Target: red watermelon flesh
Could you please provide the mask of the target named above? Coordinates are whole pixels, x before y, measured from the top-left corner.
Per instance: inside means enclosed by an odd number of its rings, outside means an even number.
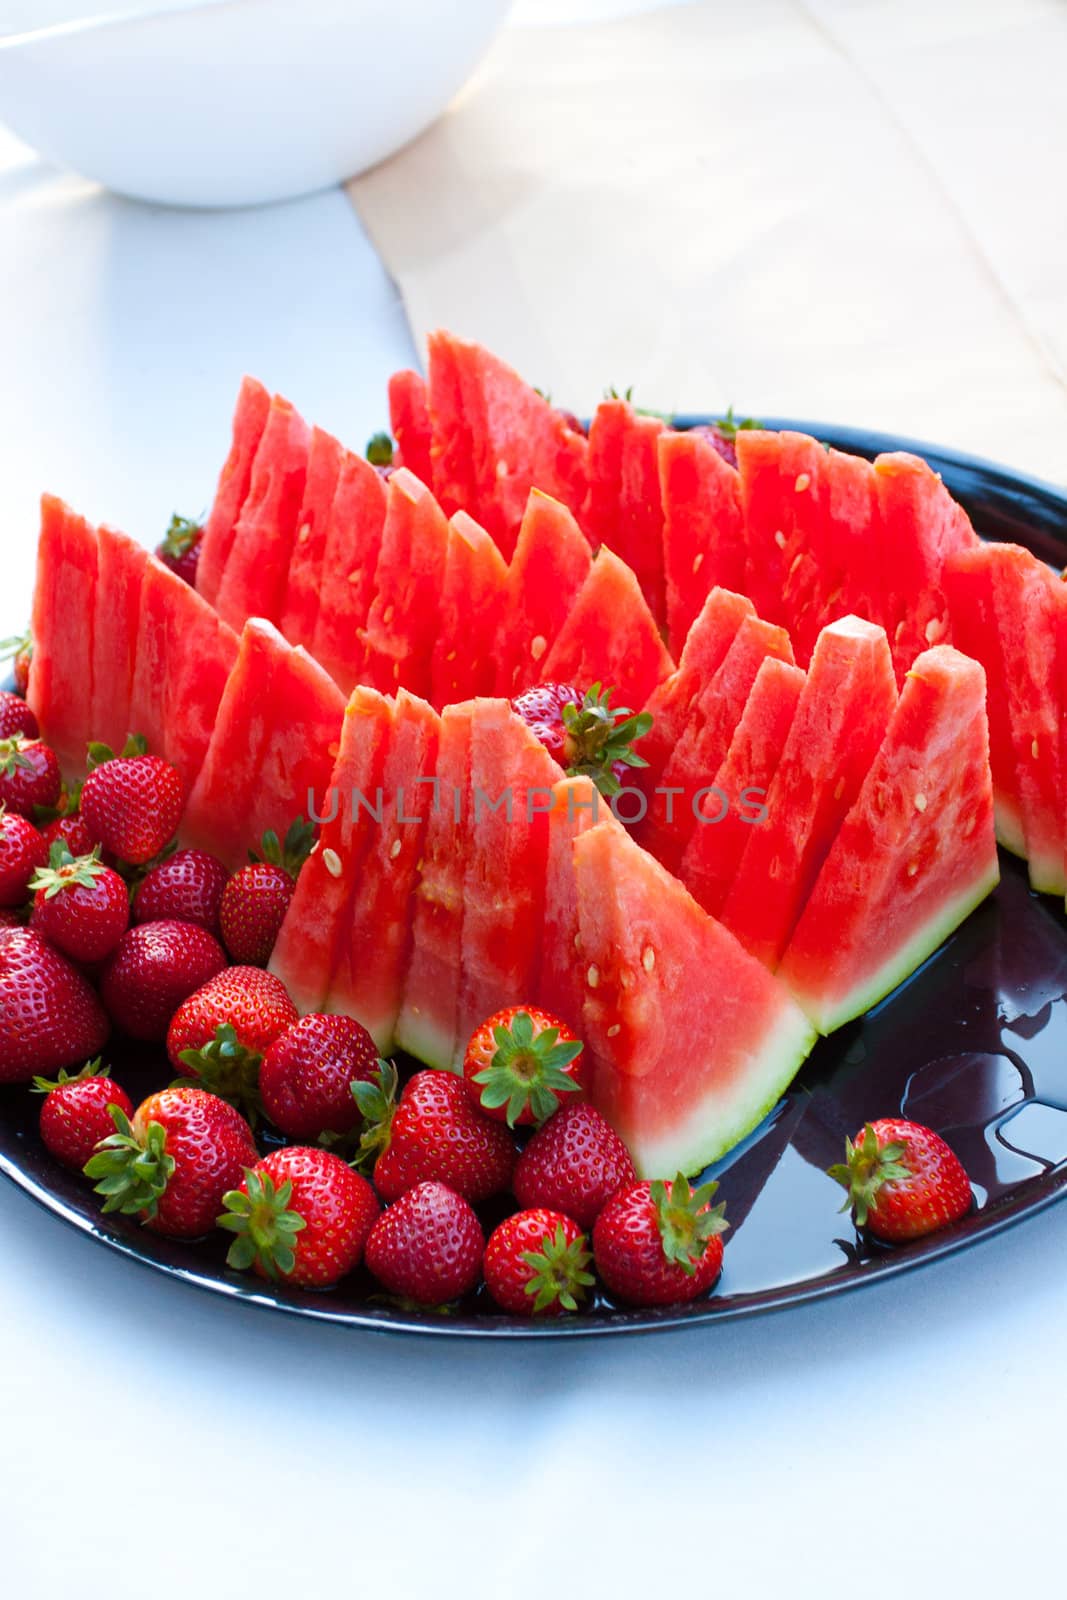
[[[748,950],[773,971],[778,964],[839,827],[855,799],[884,736],[897,698],[891,657],[883,630],[860,618],[846,618],[824,629],[816,646],[785,749],[766,798],[767,818],[754,826],[722,911],[722,919]]]
[[[614,690],[615,705],[644,706],[656,687],[673,672],[673,664],[631,569],[610,551],[602,547],[556,639],[544,659],[539,681],[573,684],[584,690],[597,682]]]
[[[821,627],[849,615],[857,615],[881,623],[883,537],[873,465],[863,458],[831,449],[826,456],[822,479],[825,526],[825,543],[822,564],[822,609],[811,621],[816,641]],[[798,657],[805,666],[811,656],[798,653]]]
[[[396,1028],[396,1044],[429,1066],[452,1068],[458,1033],[460,967],[463,936],[465,866],[469,847],[467,821],[470,805],[471,738],[472,703],[468,702],[446,708],[442,716],[437,768],[413,909],[411,957],[403,986],[403,998]]]
[[[743,620],[717,673],[694,694],[687,722],[662,774],[661,789],[678,792],[655,796],[643,825],[634,834],[672,872],[677,872],[688,842],[697,828],[696,809],[727,754],[763,661],[770,657],[792,664],[793,654],[787,631],[750,615]]]
[[[375,591],[375,582],[386,512],[386,488],[381,477],[365,459],[347,451],[342,461],[327,524],[317,616],[311,652],[347,695],[359,679],[365,652],[360,630],[365,627]]]
[[[636,413],[626,401],[612,398],[601,403],[594,416],[589,433],[587,469],[589,489],[582,522],[594,548],[605,544],[633,569],[653,616],[662,624],[666,617],[663,560],[663,509],[661,501],[657,447],[666,425],[661,418]]]
[[[223,575],[232,547],[237,520],[249,492],[253,464],[267,420],[272,397],[255,379],[244,377],[233,418],[231,450],[221,472],[213,505],[206,521],[197,566],[196,585],[198,590],[212,605],[216,602]]]
[[[98,559],[98,538],[91,525],[56,497],[44,495],[41,502],[41,522],[31,627],[34,644],[27,697],[40,725],[41,735],[54,750],[66,778],[84,776],[87,744],[92,737],[94,622]]]
[[[717,586],[740,593],[744,589],[746,544],[738,473],[705,438],[697,434],[667,430],[658,439],[659,476],[664,521],[663,528],[666,612],[670,647],[677,658],[682,652],[690,629],[701,610],[709,591]]]
[[[946,645],[921,654],[910,669],[881,748],[829,852],[781,964],[779,975],[823,1034],[870,1009],[926,960],[995,886],[999,878],[985,712],[985,681],[982,667]]]
[[[279,616],[280,630],[290,643],[313,650],[323,582],[323,569],[331,511],[345,454],[340,442],[316,426],[311,432],[303,496],[296,522],[296,529]]]
[[[388,393],[391,429],[395,441],[394,466],[405,467],[429,487],[433,484],[432,436],[425,381],[419,373],[409,370],[395,372],[389,379]]]
[[[590,572],[592,557],[588,541],[571,512],[561,503],[536,488],[530,494],[509,569],[504,620],[496,641],[498,663],[497,692],[513,697],[539,681],[541,662],[555,641],[580,590]]]
[[[214,603],[225,621],[239,630],[249,617],[262,617],[274,623],[279,619],[285,599],[289,567],[306,480],[310,434],[307,425],[288,401],[274,396],[253,463],[249,491],[236,522],[231,548]]]
[[[694,697],[713,679],[745,619],[755,616],[755,608],[746,596],[716,587],[708,595],[698,617],[689,631],[677,668],[659,684],[642,707],[653,718],[651,730],[641,739],[640,752],[648,766],[638,770],[636,778],[649,797],[660,782],[666,765],[686,726]]]
[[[464,512],[456,512],[448,524],[446,561],[430,669],[431,702],[438,707],[493,691],[498,673],[499,643],[497,631],[506,606],[508,568],[495,543],[481,526]]]
[[[384,764],[394,725],[394,704],[372,689],[356,688],[344,713],[340,728],[336,759],[317,811],[320,821],[316,848],[303,865],[268,966],[282,980],[301,1013],[325,1010],[351,930],[350,908],[379,829],[370,811],[379,803],[379,791],[384,790]],[[337,1002],[328,1009],[348,1012],[339,986]]]
[[[467,415],[460,370],[460,343],[442,331],[429,333],[428,340],[427,404],[431,427],[432,490],[447,514],[463,508],[473,512],[477,504],[472,429]]]
[[[579,958],[581,945],[573,849],[575,837],[601,822],[614,824],[612,809],[589,777],[565,778],[554,786],[552,807],[548,814],[548,840],[541,956],[536,989],[536,1003],[567,1024],[578,1037],[582,1036],[584,980]]]
[[[573,843],[581,941],[580,963],[585,985],[583,1037],[592,1060],[591,1100],[626,1142],[640,1175],[652,1179],[697,1173],[740,1141],[772,1108],[811,1051],[815,1031],[783,985],[750,956],[721,924],[706,915],[682,885],[620,829],[604,823],[581,834]]]
[[[130,702],[141,623],[141,595],[148,554],[142,545],[106,525],[98,529],[98,570],[93,638],[93,693],[91,722],[92,738],[120,751],[131,729]]]
[[[385,747],[381,784],[380,821],[371,819],[365,848],[351,882],[350,903],[343,919],[325,1009],[356,1017],[369,1030],[383,1055],[392,1051],[405,974],[411,957],[413,898],[433,794],[431,780],[436,771],[441,720],[431,706],[402,689],[398,692]],[[357,690],[355,698],[372,696],[374,691]]]
[[[480,699],[471,704],[471,807],[466,822],[467,838],[458,1025],[454,1063],[458,1071],[470,1036],[483,1021],[505,1006],[534,1002],[542,929],[548,845],[548,814],[563,771],[504,699]]]
[[[185,793],[189,794],[198,776],[212,738],[221,701],[238,654],[238,638],[205,598],[153,556],[147,558],[141,590],[136,659],[126,709],[126,731],[143,734],[151,751],[172,763],[180,773]],[[125,732],[114,747],[121,748]]]
[[[710,916],[719,916],[749,837],[762,812],[768,789],[783,753],[805,679],[804,671],[784,660],[768,657],[761,665],[726,756],[714,779],[715,791],[703,801],[702,814],[708,819],[694,827],[677,874]]]
[[[376,592],[371,603],[365,631],[366,652],[360,678],[388,693],[403,685],[427,700],[431,695],[432,664],[438,628],[438,612],[445,575],[449,536],[449,523],[431,491],[404,468],[389,479],[386,517],[374,582]]]

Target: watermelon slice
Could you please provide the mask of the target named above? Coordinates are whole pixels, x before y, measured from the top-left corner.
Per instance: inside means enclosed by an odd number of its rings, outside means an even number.
[[[93,638],[91,737],[119,751],[131,730],[130,701],[141,622],[141,598],[144,575],[149,558],[146,549],[127,536],[104,525],[98,529],[98,571]],[[205,601],[200,601],[208,612],[215,615]]]
[[[393,733],[394,705],[372,689],[357,688],[343,714],[335,763],[317,815],[320,819],[317,845],[303,865],[268,966],[282,980],[301,1013],[324,1011],[350,934],[350,907],[379,831],[372,812],[383,800],[385,755]],[[337,1003],[328,1008],[364,1018],[358,1008],[349,1012],[348,995],[338,986]]]
[[[787,631],[755,616],[746,616],[742,622],[717,673],[695,693],[684,730],[663,770],[660,788],[667,792],[656,796],[642,824],[635,831],[635,837],[670,870],[676,873],[691,837],[698,826],[697,813],[704,792],[725,759],[763,661],[772,658],[792,664],[793,654]]]
[[[74,779],[84,776],[87,744],[92,737],[94,622],[98,559],[98,538],[92,526],[57,498],[46,494],[41,500],[41,522],[31,627],[34,644],[27,697],[40,725],[42,738],[54,749],[65,778]]]
[[[430,698],[433,657],[438,627],[437,611],[444,583],[450,527],[432,492],[406,469],[401,469],[389,479],[387,511],[375,579],[375,592],[365,628],[366,652],[360,679],[390,693],[402,684],[423,698]]]
[[[296,533],[289,564],[286,585],[279,613],[279,629],[290,642],[313,650],[323,582],[323,569],[331,512],[345,453],[339,442],[328,433],[317,427],[311,432],[303,497],[296,523]]]
[[[456,512],[448,525],[446,561],[430,669],[430,698],[436,707],[492,692],[498,673],[499,640],[497,630],[507,602],[508,567],[493,540],[466,512]]]
[[[841,823],[853,803],[884,736],[897,699],[893,667],[883,629],[858,618],[846,618],[823,629],[816,647],[787,743],[766,798],[767,818],[754,827],[722,910],[722,919],[747,949],[772,970],[776,968]]]
[[[405,467],[429,487],[433,484],[432,437],[425,381],[419,373],[409,370],[395,372],[389,379],[388,393],[391,429],[395,441],[394,466]]]
[[[244,377],[233,418],[231,450],[221,472],[213,504],[205,525],[197,567],[196,588],[211,604],[216,602],[223,575],[232,547],[238,516],[249,492],[253,464],[267,420],[271,399],[265,388],[252,377]]]
[[[805,678],[803,670],[771,655],[761,665],[726,755],[714,778],[714,791],[702,803],[702,821],[693,829],[677,874],[710,916],[719,916],[752,829],[763,813],[763,803],[784,750]]]
[[[682,653],[690,628],[700,612],[709,591],[717,586],[739,592],[744,591],[746,544],[738,474],[707,439],[697,434],[667,430],[658,439],[658,459],[663,522],[665,598],[669,645],[676,658]]]
[[[811,1050],[816,1032],[783,985],[745,951],[727,930],[704,912],[675,878],[617,827],[602,824],[581,834],[573,843],[584,978],[583,1035],[593,1062],[591,1099],[627,1144],[640,1175],[650,1179],[697,1173],[744,1138],[772,1108]]]
[[[820,1031],[826,1034],[872,1007],[931,955],[995,886],[999,879],[985,711],[985,677],[981,666],[946,645],[921,654],[910,668],[885,740],[826,858],[778,972]]]
[[[359,631],[365,627],[375,589],[375,574],[379,558],[386,512],[386,487],[376,470],[363,458],[346,451],[341,465],[334,498],[329,514],[321,572],[319,607],[310,651],[347,695],[358,680],[364,657],[364,646]]]
[[[344,917],[324,1009],[356,1017],[368,1028],[382,1054],[392,1051],[405,974],[411,957],[413,897],[433,793],[431,780],[436,769],[441,720],[431,706],[401,688],[390,716],[381,777],[380,819],[371,818],[364,849],[354,872],[346,874],[350,883],[350,903]],[[346,717],[352,714],[352,705],[378,698],[372,690],[356,689]],[[363,791],[374,797],[376,785]]]
[[[661,503],[657,446],[666,425],[660,417],[636,413],[625,400],[609,399],[599,405],[590,426],[587,464],[588,498],[583,514],[583,525],[594,547],[606,545],[633,569],[653,616],[661,623],[665,620],[663,553],[663,508]]]
[[[505,700],[474,700],[471,711],[471,805],[465,828],[467,838],[458,1023],[454,1066],[461,1071],[463,1053],[475,1029],[503,1006],[533,1002],[543,918],[548,841],[548,812],[554,801],[554,786],[564,778],[560,767]]]
[[[463,930],[464,878],[467,849],[466,819],[470,806],[471,736],[472,704],[467,702],[446,708],[442,716],[436,777],[426,831],[419,881],[415,892],[412,925],[412,947],[396,1029],[396,1044],[426,1064],[440,1068],[452,1068],[458,1033],[459,987]]]
[[[239,630],[249,617],[262,617],[275,623],[280,616],[285,597],[289,568],[305,486],[310,435],[307,425],[288,401],[274,396],[253,464],[249,491],[236,522],[231,548],[220,582],[215,603],[223,619]]]
[[[578,777],[561,780],[553,788],[552,806],[548,814],[548,839],[541,955],[535,1002],[568,1024],[579,1038],[583,1027],[584,974],[579,959],[581,943],[573,849],[575,837],[601,822],[614,823],[613,812],[590,778]]]
[[[885,549],[873,464],[857,456],[832,449],[826,453],[821,482],[824,529],[820,610],[811,620],[803,650],[793,639],[799,662],[806,667],[821,628],[848,615],[859,615],[875,622],[881,622],[882,566]]]
[[[656,687],[671,674],[674,664],[665,647],[633,572],[607,548],[601,548],[557,638],[545,656],[539,681],[572,684],[584,691],[596,682],[613,689],[615,705],[644,706]]]
[[[504,621],[495,641],[499,666],[496,691],[509,696],[518,695],[538,681],[541,662],[555,641],[589,573],[593,560],[587,539],[570,511],[560,502],[534,488],[530,494],[509,569]]]

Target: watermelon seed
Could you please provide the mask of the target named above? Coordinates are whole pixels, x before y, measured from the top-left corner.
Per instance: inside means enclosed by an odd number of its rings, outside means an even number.
[[[616,1023],[610,1026],[607,1031],[607,1037],[614,1037],[618,1035],[621,1030],[621,1025]]]
[[[795,483],[795,489],[798,493],[806,491],[809,487],[812,479],[808,473],[802,473],[797,476]]]
[[[547,641],[544,636],[539,635],[534,637],[531,643],[530,650],[531,655],[534,661],[540,660],[547,647]]]
[[[1039,753],[1039,744],[1036,738],[1032,742],[1031,751],[1032,749],[1032,755],[1035,760],[1038,759]]]
[[[382,618],[383,624],[387,626],[392,622],[395,611],[395,607],[391,604],[385,608]]]
[[[912,862],[908,864],[907,872],[909,877],[912,877],[916,875],[918,870],[918,862]]]
[[[647,946],[642,953],[642,965],[646,973],[651,973],[655,965],[655,952],[652,946]]]
[[[775,532],[774,539],[779,548],[784,549],[786,544],[786,537],[783,531],[779,530]]]
[[[400,853],[402,847],[400,839],[398,837],[393,843],[390,849],[390,858],[395,860]]]
[[[920,793],[916,795],[914,803],[916,809],[920,812],[924,812],[927,807],[927,799],[924,794]]]
[[[342,871],[342,864],[337,852],[330,848],[326,848],[323,852],[323,862],[330,875],[335,878],[340,878]]]
[[[302,545],[307,543],[311,535],[311,525],[305,522],[298,531],[298,543]]]
[[[497,478],[503,479],[509,476],[510,469],[506,461],[501,460],[497,462],[496,471]]]
[[[361,579],[361,574],[359,569],[355,569],[348,574],[347,581],[349,584],[354,586],[360,583]]]
[[[581,934],[576,932],[573,939],[573,943],[576,950],[580,951],[582,948]]]
[[[693,574],[695,575],[699,572],[704,560],[704,552],[698,553],[693,562],[692,569]]]
[[[587,983],[590,988],[596,988],[599,983],[600,976],[598,967],[594,964],[588,968],[587,975]]]
[[[845,782],[844,777],[840,777],[834,791],[834,799],[839,800],[843,792]]]

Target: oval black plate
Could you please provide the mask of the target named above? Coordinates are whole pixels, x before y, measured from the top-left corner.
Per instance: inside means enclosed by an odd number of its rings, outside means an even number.
[[[1003,881],[995,893],[918,973],[866,1017],[820,1044],[772,1116],[716,1169],[730,1222],[723,1277],[710,1298],[656,1312],[626,1311],[604,1300],[577,1317],[531,1323],[498,1315],[481,1295],[452,1315],[411,1314],[374,1299],[372,1283],[358,1275],[326,1295],[274,1288],[227,1271],[221,1239],[188,1246],[159,1238],[125,1217],[103,1219],[86,1184],[51,1161],[36,1135],[38,1099],[21,1089],[0,1090],[0,1170],[46,1209],[112,1249],[188,1283],[261,1307],[382,1331],[481,1337],[593,1336],[686,1326],[760,1312],[840,1292],[936,1259],[992,1234],[1050,1203],[1067,1189],[1067,924],[1060,903],[1030,893],[1022,865],[1002,851]],[[866,1119],[899,1111],[940,1130],[955,1148],[972,1178],[976,1208],[956,1226],[908,1247],[884,1249],[857,1235],[849,1219],[839,1213],[840,1191],[823,1170],[842,1153],[843,1139]],[[988,463],[905,439],[826,425],[768,420],[768,426],[792,426],[860,455],[905,448],[927,457],[986,537],[1019,541],[1058,566],[1067,546],[1067,494]],[[155,1063],[127,1064],[120,1074],[132,1094],[167,1081],[162,1052]]]

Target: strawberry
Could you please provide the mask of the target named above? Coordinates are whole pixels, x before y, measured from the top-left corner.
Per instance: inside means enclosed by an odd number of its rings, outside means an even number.
[[[43,837],[28,819],[0,804],[0,907],[21,906],[28,898],[30,881],[36,871],[45,866],[48,860],[48,848]]]
[[[31,924],[63,953],[77,962],[92,963],[105,959],[114,950],[129,923],[129,900],[125,883],[117,873],[101,863],[97,849],[87,856],[73,857],[63,841],[52,845],[48,865],[38,869],[29,886],[35,895]]]
[[[93,838],[82,816],[77,812],[62,815],[41,826],[41,834],[50,852],[52,845],[58,842],[64,843],[72,856],[77,857],[90,855],[99,845],[99,841]]]
[[[374,467],[381,478],[388,481],[394,470],[394,444],[390,435],[383,431],[374,434],[368,442],[365,454],[368,462]]]
[[[39,739],[39,725],[34,713],[21,696],[6,690],[0,690],[0,740],[20,735],[31,740]]]
[[[250,965],[266,965],[294,891],[296,877],[313,844],[314,827],[301,817],[292,823],[282,846],[275,831],[270,830],[263,836],[261,857],[251,853],[250,864],[238,870],[225,885],[220,911],[220,923],[223,940],[233,960]]]
[[[510,702],[513,710],[570,776],[589,776],[606,798],[618,794],[624,786],[628,769],[647,766],[647,762],[633,748],[634,742],[650,730],[653,720],[647,712],[636,716],[627,707],[611,707],[611,689],[602,691],[598,682],[585,693],[570,685],[544,683],[529,689]]]
[[[240,1182],[244,1169],[255,1165],[259,1158],[249,1125],[232,1106],[200,1088],[173,1087],[147,1097],[130,1119],[117,1106],[110,1113],[114,1128],[85,1165],[85,1174],[96,1181],[96,1192],[104,1197],[103,1211],[136,1214],[153,1230],[172,1237],[195,1238],[210,1232],[222,1209],[224,1195]]]
[[[199,1083],[239,1106],[255,1121],[260,1111],[259,1075],[264,1051],[299,1020],[299,1014],[280,979],[256,967],[236,966],[223,969],[181,1003],[174,1013],[167,1031],[167,1054],[173,1065],[191,1075],[183,1081]]]
[[[397,1069],[384,1061],[374,1083],[353,1082],[350,1090],[367,1123],[360,1145],[360,1165],[373,1161],[373,1181],[385,1200],[394,1200],[424,1180],[437,1180],[475,1204],[507,1189],[515,1166],[516,1148],[508,1129],[484,1116],[471,1102],[464,1079],[449,1072],[428,1069],[414,1074],[396,1103]]]
[[[350,1090],[353,1082],[375,1083],[382,1064],[372,1037],[360,1023],[345,1016],[312,1014],[303,1016],[270,1044],[264,1055],[258,1079],[264,1111],[278,1129],[289,1138],[304,1141],[316,1140],[323,1134],[345,1135],[360,1121],[360,1111]]]
[[[180,776],[175,768],[161,758],[144,754],[144,739],[134,735],[117,758],[106,745],[94,744],[89,747],[90,771],[81,793],[81,812],[89,830],[104,848],[122,861],[137,865],[147,862],[160,853],[177,830],[185,800]]]
[[[637,1175],[627,1149],[613,1129],[594,1108],[584,1103],[564,1105],[533,1137],[519,1157],[511,1187],[521,1207],[543,1207],[564,1212],[588,1231],[606,1202],[624,1185],[635,1183]]]
[[[115,1131],[108,1107],[115,1104],[127,1116],[133,1116],[133,1105],[125,1091],[108,1076],[109,1069],[97,1059],[88,1063],[73,1075],[60,1070],[57,1081],[38,1076],[33,1081],[35,1091],[45,1095],[40,1114],[40,1131],[43,1142],[53,1157],[68,1167],[81,1171],[94,1152],[97,1144]]]
[[[224,1195],[225,1212],[218,1218],[218,1226],[236,1235],[227,1255],[227,1264],[238,1271],[253,1268],[259,1277],[284,1280],[303,1287],[324,1288],[335,1284],[360,1264],[369,1233],[379,1214],[379,1204],[369,1183],[337,1156],[318,1147],[294,1146],[273,1152],[246,1172],[240,1186]]]
[[[19,928],[25,925],[21,911],[0,908],[0,930]]]
[[[857,1227],[864,1227],[881,1240],[894,1243],[915,1239],[959,1220],[972,1206],[972,1194],[968,1177],[957,1156],[940,1136],[922,1125],[899,1118],[884,1118],[866,1123],[854,1140],[846,1140],[845,1162],[831,1167],[828,1173],[847,1190],[842,1210],[853,1209]]]
[[[375,1223],[367,1240],[364,1257],[367,1268],[389,1292],[422,1306],[438,1306],[456,1299],[473,1289],[479,1280],[485,1241],[481,1226],[468,1201],[440,1181],[421,1181],[385,1210]]]
[[[30,928],[0,930],[0,1082],[24,1082],[99,1055],[109,1035],[108,1019],[88,981],[37,932]]]
[[[0,801],[10,809],[32,819],[36,805],[51,809],[59,799],[63,787],[57,758],[51,748],[39,740],[16,735],[0,741]]]
[[[140,924],[175,919],[193,923],[219,936],[219,912],[228,873],[222,862],[206,852],[196,849],[180,849],[149,869],[136,890],[133,901],[133,920]]]
[[[195,521],[174,514],[171,519],[166,535],[155,551],[155,555],[168,567],[191,586],[195,587],[196,577],[203,535],[203,527]]]
[[[574,1221],[559,1212],[540,1208],[521,1211],[505,1219],[491,1234],[484,1254],[483,1269],[488,1291],[497,1305],[513,1314],[531,1316],[576,1311],[595,1279],[587,1269],[592,1259],[586,1236]]]
[[[604,1206],[593,1227],[593,1248],[596,1267],[610,1294],[631,1304],[644,1306],[663,1305],[689,1300],[709,1289],[721,1272],[723,1253],[722,1234],[729,1225],[724,1218],[724,1205],[709,1206],[719,1184],[712,1180],[694,1190],[681,1172],[669,1187],[662,1181],[636,1183],[619,1190]]]
[[[173,1015],[186,999],[226,966],[226,958],[217,940],[204,929],[183,921],[165,920],[128,929],[108,961],[101,979],[101,996],[115,1024],[135,1039],[164,1040]]]
[[[738,464],[736,437],[738,432],[744,430],[761,429],[762,423],[752,418],[736,419],[731,405],[723,417],[711,424],[699,424],[693,427],[692,432],[707,439],[721,456],[736,470]]]
[[[473,1102],[489,1117],[512,1125],[539,1125],[560,1108],[562,1096],[582,1091],[583,1046],[560,1020],[536,1007],[510,1007],[495,1014],[477,1029],[468,1044],[462,1070]]]
[[[13,658],[13,672],[16,690],[21,697],[26,695],[29,683],[29,671],[33,653],[32,638],[28,630],[25,634],[0,641],[0,659]]]

